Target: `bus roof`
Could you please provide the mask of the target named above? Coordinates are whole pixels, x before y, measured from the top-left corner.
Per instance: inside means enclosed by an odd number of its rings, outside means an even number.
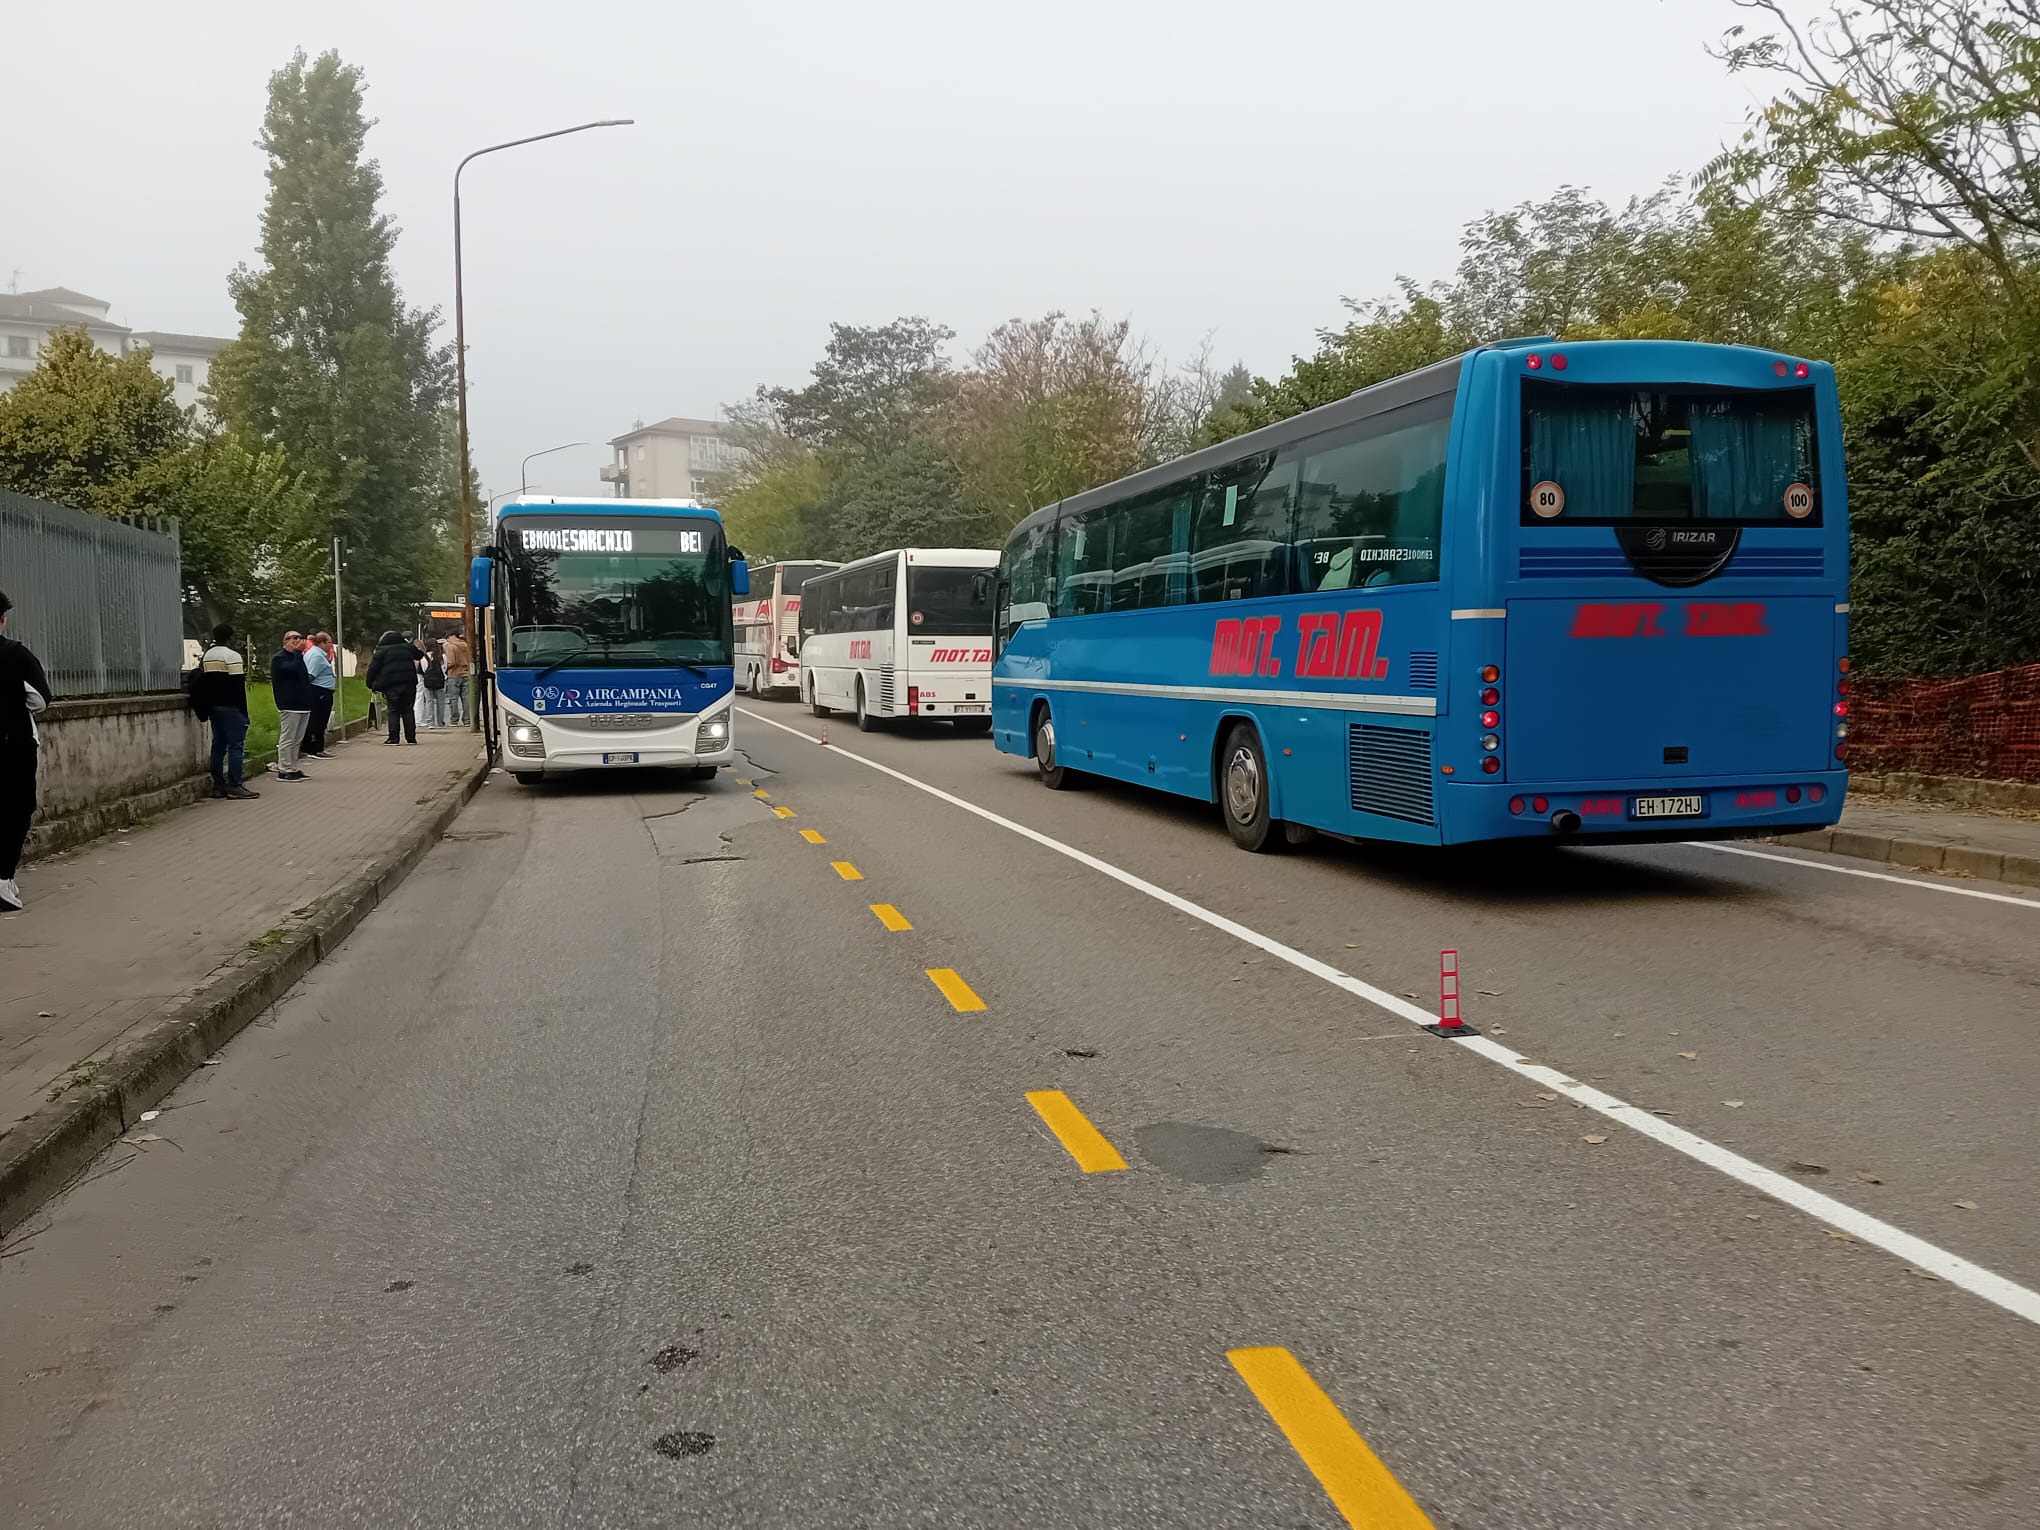
[[[556,514],[560,513],[634,517],[684,515],[721,521],[719,511],[691,499],[644,499],[588,498],[530,495],[505,500],[495,512],[498,520],[524,513]]]
[[[829,573],[854,570],[866,564],[906,554],[910,562],[926,563],[933,566],[978,567],[994,567],[1001,556],[997,550],[962,548],[895,548],[882,551],[830,568]]]

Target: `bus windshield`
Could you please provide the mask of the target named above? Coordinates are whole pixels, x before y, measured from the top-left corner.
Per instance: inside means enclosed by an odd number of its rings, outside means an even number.
[[[908,570],[908,623],[914,636],[989,636],[992,628],[992,588],[995,572],[989,568],[928,567],[916,564]]]
[[[625,526],[596,528],[586,521],[523,517],[503,531],[510,666],[552,668],[659,668],[731,664],[732,656],[727,562],[720,525],[701,519],[664,521],[632,517]]]
[[[1749,391],[1593,386],[1526,379],[1523,385],[1523,524],[1706,520],[1817,525],[1820,520],[1812,390]]]

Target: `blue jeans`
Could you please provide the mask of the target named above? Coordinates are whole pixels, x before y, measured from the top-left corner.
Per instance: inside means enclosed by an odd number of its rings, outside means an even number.
[[[471,682],[469,677],[456,678],[449,676],[445,689],[441,694],[445,720],[450,725],[466,725],[468,718],[468,693]]]
[[[210,761],[211,774],[216,787],[240,786],[243,782],[244,746],[250,720],[246,713],[232,710],[214,709],[210,715],[212,739]]]

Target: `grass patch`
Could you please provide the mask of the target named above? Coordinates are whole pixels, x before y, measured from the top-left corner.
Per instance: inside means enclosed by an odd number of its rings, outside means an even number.
[[[280,731],[280,723],[269,682],[250,679],[247,686],[250,714],[250,724],[245,746],[247,767],[251,773],[259,766],[273,762]],[[345,720],[357,720],[366,715],[371,697],[363,676],[351,676],[343,681],[343,689],[330,730],[338,726],[343,708]]]
[[[247,949],[253,953],[273,948],[283,943],[289,932],[285,926],[278,925],[247,942]]]

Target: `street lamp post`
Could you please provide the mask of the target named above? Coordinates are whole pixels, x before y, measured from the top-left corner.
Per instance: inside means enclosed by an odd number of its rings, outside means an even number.
[[[481,156],[511,148],[595,129],[630,125],[633,119],[604,119],[487,146],[469,154],[457,164],[453,185],[458,445],[464,564],[471,563],[474,553],[474,524],[465,367],[465,355],[460,176],[468,164]],[[471,729],[480,730],[480,664],[471,669]],[[471,654],[479,654],[472,603],[467,604],[463,631]]]
[[[520,475],[520,492],[528,492],[528,466],[531,461],[543,456],[570,449],[588,446],[592,444],[583,440],[544,449],[527,455],[523,460]]]

